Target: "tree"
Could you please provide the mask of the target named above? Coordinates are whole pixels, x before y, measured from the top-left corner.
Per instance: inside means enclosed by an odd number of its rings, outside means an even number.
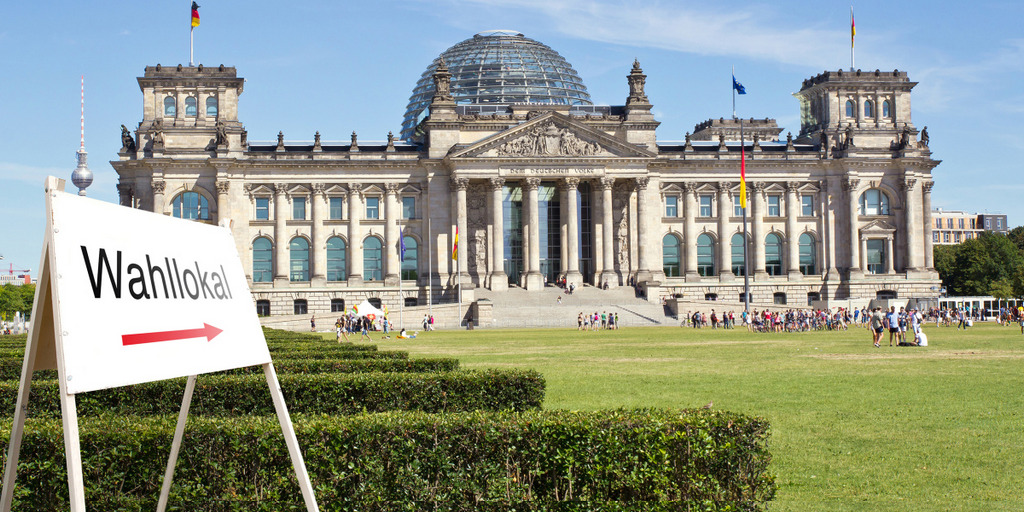
[[[935,265],[950,295],[967,296],[988,295],[994,291],[1003,294],[1015,292],[1014,277],[1018,270],[1024,263],[1024,257],[1016,245],[1006,235],[984,232],[977,238],[968,240],[957,246],[936,246],[935,257]]]
[[[21,285],[7,284],[0,288],[0,318],[6,320],[10,320],[16,312],[20,312],[30,314],[33,303],[35,285]]]
[[[1017,247],[1024,254],[1024,226],[1018,226],[1009,231],[1008,237]]]

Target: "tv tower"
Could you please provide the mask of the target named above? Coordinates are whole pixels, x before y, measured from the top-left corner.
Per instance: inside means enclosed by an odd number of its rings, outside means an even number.
[[[93,181],[93,173],[88,169],[87,162],[87,154],[84,144],[84,75],[82,75],[81,82],[81,143],[80,148],[77,152],[77,167],[72,173],[72,181],[75,186],[79,188],[78,196],[86,196],[85,189],[91,185]]]

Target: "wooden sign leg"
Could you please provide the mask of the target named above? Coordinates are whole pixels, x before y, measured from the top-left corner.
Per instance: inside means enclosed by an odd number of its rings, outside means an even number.
[[[275,370],[272,363],[265,363],[263,366],[277,415],[281,426],[307,510],[307,512],[315,512],[319,511],[302,455],[286,405]]]
[[[172,482],[176,463],[188,415],[197,377],[195,374],[188,377],[183,397],[170,454],[165,472],[164,479],[158,504],[157,512],[165,512],[169,494],[169,492]]]

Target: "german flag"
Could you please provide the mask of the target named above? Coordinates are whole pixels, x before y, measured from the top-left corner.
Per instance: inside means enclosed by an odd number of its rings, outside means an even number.
[[[191,27],[194,28],[200,26],[200,19],[198,11],[199,7],[197,3],[193,0],[191,8]]]
[[[459,238],[458,225],[455,228],[455,234],[453,247],[452,254],[452,260],[458,260],[458,244]]]

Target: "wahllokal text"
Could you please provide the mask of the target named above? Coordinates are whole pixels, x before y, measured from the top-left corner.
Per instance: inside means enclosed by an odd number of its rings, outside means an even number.
[[[129,263],[125,269],[125,275],[129,279],[127,289],[132,298],[138,300],[143,299],[160,298],[159,290],[163,290],[163,298],[182,299],[216,299],[221,300],[233,298],[223,265],[219,267],[220,272],[212,271],[204,273],[198,262],[194,262],[194,272],[191,266],[179,271],[178,261],[174,258],[163,258],[164,265],[152,265],[150,255],[145,256],[145,269],[140,263]],[[94,272],[88,249],[83,245],[81,249],[84,262],[95,298],[101,298],[104,290],[104,270],[108,277],[107,281],[114,297],[120,299],[122,295],[122,252],[117,250],[113,270],[105,248],[99,249]]]

